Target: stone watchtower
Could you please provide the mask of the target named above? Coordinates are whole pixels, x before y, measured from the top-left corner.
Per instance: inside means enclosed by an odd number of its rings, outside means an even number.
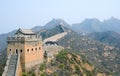
[[[18,31],[16,32],[14,37],[8,37],[7,40],[8,45],[7,46],[7,56],[12,55],[20,55],[20,60],[19,58],[20,62],[19,60],[22,70],[23,71],[27,71],[34,66],[43,62],[43,53],[42,44],[42,40],[40,36],[36,35],[33,31],[26,29],[18,29],[20,30],[16,30]]]

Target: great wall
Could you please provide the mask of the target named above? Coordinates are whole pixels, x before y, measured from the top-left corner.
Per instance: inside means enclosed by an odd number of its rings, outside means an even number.
[[[58,40],[63,37],[68,33],[66,32],[61,33],[45,39],[46,40],[42,41],[41,36],[37,35],[32,31],[27,29],[17,29],[19,30],[15,33],[15,37],[8,37],[7,40],[8,45],[7,46],[7,58],[6,65],[4,69],[4,71],[2,75],[3,76],[21,76],[22,74],[22,72],[28,71],[33,67],[36,65],[41,64],[44,60],[43,56],[45,51],[46,53],[47,51],[48,59],[48,63],[54,56],[54,55],[58,53],[58,51],[62,50],[64,48],[58,44],[57,41]],[[64,29],[62,30],[64,31]]]

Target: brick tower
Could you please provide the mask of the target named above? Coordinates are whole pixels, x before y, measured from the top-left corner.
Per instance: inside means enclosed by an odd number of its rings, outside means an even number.
[[[20,63],[22,70],[23,71],[27,71],[34,66],[43,62],[43,53],[42,44],[42,40],[40,36],[36,35],[33,31],[26,29],[18,29],[17,32],[16,32],[14,37],[8,37],[7,40],[8,45],[7,46],[7,56],[16,54],[17,56],[19,53],[20,57]]]

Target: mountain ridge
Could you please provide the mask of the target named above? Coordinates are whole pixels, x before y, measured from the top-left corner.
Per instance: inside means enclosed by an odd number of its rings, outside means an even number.
[[[51,29],[57,26],[58,25],[62,24],[64,26],[71,29],[76,32],[79,33],[86,33],[84,34],[89,33],[98,32],[113,31],[119,33],[120,33],[120,27],[119,29],[120,24],[120,20],[113,17],[111,19],[105,20],[101,23],[101,21],[99,21],[99,20],[95,18],[91,19],[86,19],[82,22],[78,24],[77,23],[73,26],[72,24],[72,26],[68,24],[68,23],[61,19],[54,19],[50,21],[43,26],[36,26],[32,28],[31,29],[35,32],[37,32],[41,30]],[[6,43],[6,39],[9,35],[15,33],[11,31],[11,32],[6,33],[2,35],[1,33],[0,38],[1,41],[0,42],[0,51],[5,49]],[[82,26],[83,27],[80,26],[81,24]]]
[[[108,31],[104,32],[95,32],[88,35],[88,37],[94,40],[101,42],[106,43],[112,46],[114,46],[120,48],[120,44],[119,46],[120,42],[120,34],[117,33],[112,31]]]
[[[120,25],[120,20],[116,18],[112,17],[110,19],[102,21],[102,22],[95,18],[91,19],[86,19],[82,22],[80,23],[72,24],[72,27],[75,32],[76,29],[78,33],[82,33],[80,32],[84,33],[88,33],[99,32],[111,31],[114,31],[118,33],[120,33],[119,29],[120,31],[120,28],[118,28]]]

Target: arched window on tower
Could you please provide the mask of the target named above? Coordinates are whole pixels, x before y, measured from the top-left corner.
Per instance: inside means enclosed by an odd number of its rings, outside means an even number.
[[[33,47],[31,50],[33,51]]]
[[[27,49],[27,52],[29,52],[29,49]]]
[[[22,49],[20,51],[22,54]]]
[[[11,54],[11,49],[9,49],[9,54]]]
[[[37,51],[37,48],[34,49]]]
[[[39,51],[41,48],[42,47],[39,47]]]
[[[16,49],[16,54],[18,54],[18,49]]]

